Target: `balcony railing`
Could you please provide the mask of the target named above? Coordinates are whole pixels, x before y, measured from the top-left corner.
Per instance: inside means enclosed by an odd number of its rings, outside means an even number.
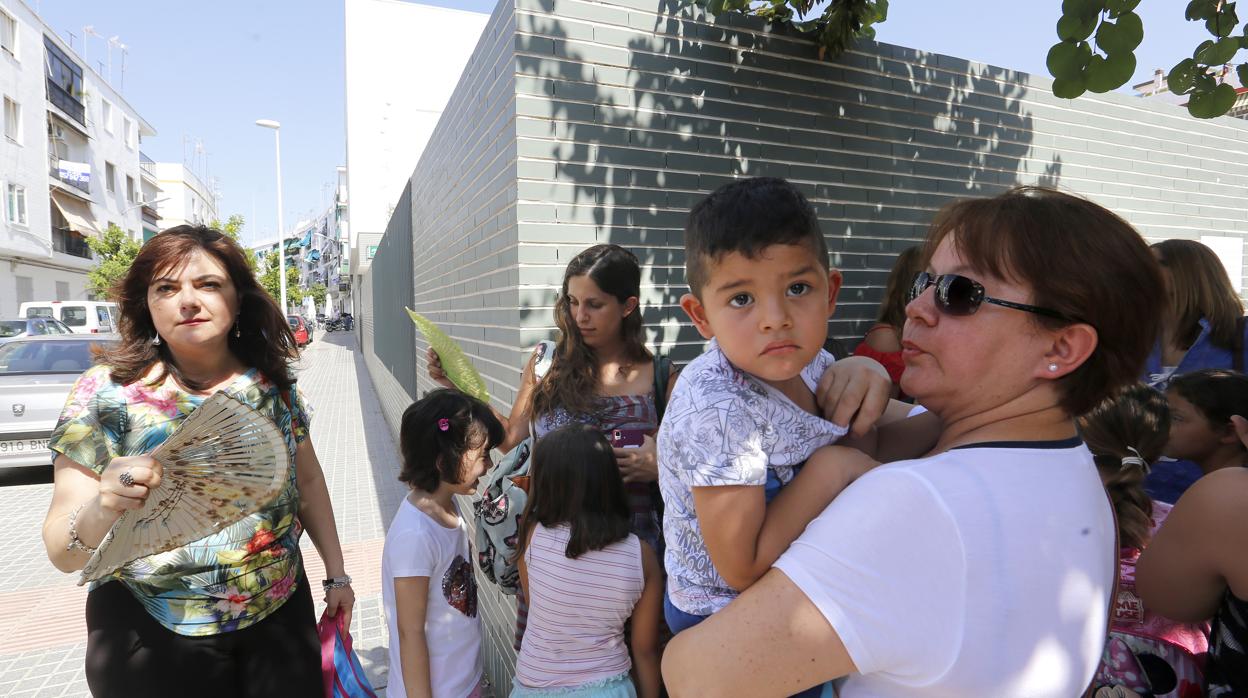
[[[92,259],[92,254],[85,238],[74,231],[58,228],[54,228],[52,232],[53,247],[55,251],[86,259]]]
[[[75,98],[66,90],[49,78],[47,81],[48,98],[51,103],[58,107],[85,127],[85,108],[82,102]]]
[[[91,193],[89,182],[78,181],[62,175],[59,165],[59,160],[55,158],[50,158],[50,176],[65,185],[73,187],[87,194]]]

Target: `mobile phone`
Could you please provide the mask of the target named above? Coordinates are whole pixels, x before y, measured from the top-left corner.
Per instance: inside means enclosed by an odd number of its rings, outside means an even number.
[[[613,429],[609,435],[612,446],[618,448],[635,448],[643,445],[646,432],[642,430],[632,429]]]

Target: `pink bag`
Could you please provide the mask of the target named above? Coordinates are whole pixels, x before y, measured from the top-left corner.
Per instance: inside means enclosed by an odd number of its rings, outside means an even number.
[[[321,644],[322,668],[325,690],[325,698],[378,698],[370,684],[359,660],[352,647],[352,639],[347,628],[343,627],[343,613],[331,618],[324,612],[317,626]]]

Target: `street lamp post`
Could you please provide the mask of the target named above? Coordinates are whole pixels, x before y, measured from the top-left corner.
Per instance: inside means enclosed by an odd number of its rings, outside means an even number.
[[[284,242],[284,226],[283,221],[280,146],[280,123],[272,120],[262,119],[255,122],[258,126],[274,130],[275,138],[276,160],[277,198],[278,255],[279,267],[280,301],[282,314],[288,313],[287,302],[287,286],[284,259],[285,255]]]

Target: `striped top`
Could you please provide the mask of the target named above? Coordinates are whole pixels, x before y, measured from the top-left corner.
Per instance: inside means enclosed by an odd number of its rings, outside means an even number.
[[[565,555],[571,528],[562,525],[549,529],[539,523],[525,552],[528,583],[528,623],[516,666],[516,681],[528,688],[572,687],[621,675],[631,670],[631,662],[624,638],[625,628],[642,593],[644,581],[639,539],[633,534],[600,550],[587,552],[573,560]]]

